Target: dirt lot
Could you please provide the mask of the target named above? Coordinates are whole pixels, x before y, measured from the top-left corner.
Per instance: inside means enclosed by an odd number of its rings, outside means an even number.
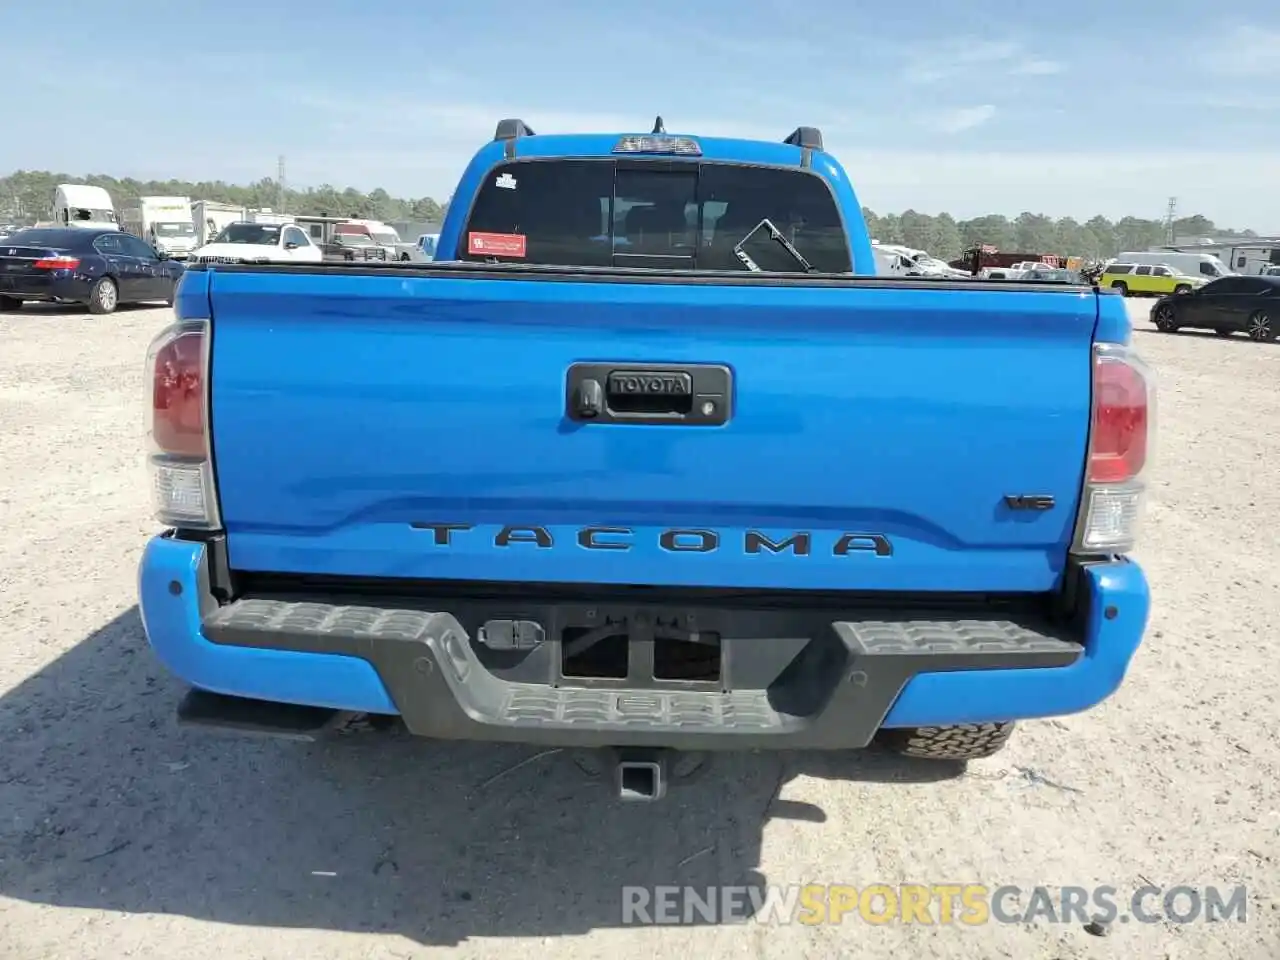
[[[313,746],[242,740],[175,728],[171,714],[181,689],[148,654],[135,605],[135,563],[151,527],[140,450],[143,348],[169,312],[137,309],[109,317],[31,310],[0,320],[0,940],[2,958],[367,958],[432,956],[703,957],[1174,958],[1275,958],[1280,938],[1280,713],[1274,705],[1280,640],[1280,347],[1187,334],[1163,337],[1141,322],[1137,339],[1161,377],[1160,470],[1141,554],[1157,593],[1154,622],[1122,692],[1091,714],[1025,725],[1004,755],[959,770],[910,767],[880,756],[731,758],[657,808],[619,807],[576,775],[565,756],[359,737]],[[870,925],[852,916],[841,926],[777,928],[755,924],[638,929],[621,924],[621,885],[764,883],[1114,885],[1123,899],[1139,886],[1249,886],[1247,922],[1115,924],[1104,940],[1078,924]]]

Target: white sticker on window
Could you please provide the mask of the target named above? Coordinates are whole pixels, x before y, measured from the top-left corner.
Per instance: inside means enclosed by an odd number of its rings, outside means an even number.
[[[504,172],[495,179],[495,186],[499,188],[513,190],[517,189],[517,179],[507,172]]]

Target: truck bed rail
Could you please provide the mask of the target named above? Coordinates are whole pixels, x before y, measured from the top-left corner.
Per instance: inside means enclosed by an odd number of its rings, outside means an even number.
[[[642,282],[646,284],[695,285],[849,287],[899,289],[905,286],[922,286],[930,290],[1053,292],[1078,294],[1085,290],[1116,296],[1113,291],[1084,283],[1029,282],[1013,280],[943,279],[903,276],[866,276],[849,274],[699,270],[610,266],[572,266],[514,263],[481,263],[462,261],[355,261],[312,263],[194,263],[187,269],[196,272],[213,268],[219,272],[311,275],[324,274],[360,275],[392,272],[425,277],[471,277],[487,279],[554,280],[581,282]]]

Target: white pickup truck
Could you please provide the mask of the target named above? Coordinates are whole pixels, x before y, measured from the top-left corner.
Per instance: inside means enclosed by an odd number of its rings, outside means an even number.
[[[874,252],[881,275],[926,277],[933,279],[970,279],[970,274],[966,271],[954,268],[923,250],[892,244],[872,243]]]
[[[1036,261],[1021,261],[1009,267],[991,267],[983,268],[979,274],[979,279],[999,280],[1003,279],[1014,280],[1023,278],[1026,274],[1034,270],[1050,269],[1052,264]]]

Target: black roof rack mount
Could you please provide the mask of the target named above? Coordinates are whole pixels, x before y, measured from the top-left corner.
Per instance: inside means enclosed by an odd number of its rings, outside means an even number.
[[[524,136],[534,136],[535,132],[521,119],[512,118],[500,120],[497,125],[494,137],[494,141],[512,140]]]
[[[823,139],[821,131],[815,127],[801,126],[791,133],[783,142],[807,149],[823,151]]]

